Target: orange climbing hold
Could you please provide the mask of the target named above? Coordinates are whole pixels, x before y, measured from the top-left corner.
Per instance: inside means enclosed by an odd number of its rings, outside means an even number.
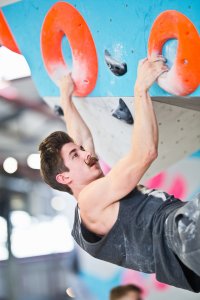
[[[0,45],[2,45],[15,52],[19,54],[20,54],[20,51],[14,38],[7,22],[4,16],[2,11],[0,9]]]
[[[160,54],[162,54],[162,48],[165,42],[171,39],[178,39],[178,45],[176,57],[173,65],[169,72],[164,74],[158,79],[158,83],[163,89],[172,94],[181,95],[181,96],[190,94],[196,90],[199,85],[200,81],[200,40],[199,35],[197,30],[193,24],[187,17],[182,14],[178,12],[173,10],[169,10],[164,12],[159,15],[155,21],[151,30],[149,39],[148,48],[148,55],[150,56]]]
[[[63,36],[66,35],[70,45],[72,53],[73,66],[72,71],[72,75],[76,86],[75,91],[75,95],[80,96],[87,96],[94,88],[96,83],[98,70],[98,63],[95,45],[89,29],[85,21],[79,12],[70,4],[63,2],[57,2],[46,15],[42,28],[41,35],[41,47],[43,60],[48,73],[53,80],[56,81],[63,75],[69,71],[63,57],[61,44]]]

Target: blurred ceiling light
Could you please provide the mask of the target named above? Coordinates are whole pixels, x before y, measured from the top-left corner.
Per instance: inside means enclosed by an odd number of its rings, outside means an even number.
[[[66,291],[66,293],[69,297],[74,298],[75,298],[75,296],[72,289],[71,288],[67,288]]]
[[[20,227],[24,228],[25,227],[30,226],[31,222],[31,218],[29,214],[27,212],[23,211],[14,211],[13,213],[12,211],[10,218],[11,218],[11,222],[14,228],[15,227]]]
[[[23,211],[25,206],[25,202],[24,199],[19,195],[15,194],[11,196],[10,201],[10,206],[11,210]]]
[[[23,56],[12,51],[5,47],[0,47],[0,79],[9,80],[30,76],[31,74],[30,69],[24,57]]]
[[[0,217],[0,233],[1,231],[0,238],[0,261],[8,259],[8,255],[7,242],[7,224],[6,220],[2,217]]]
[[[0,261],[5,260],[7,260],[9,256],[8,252],[8,248],[7,250],[6,246],[2,246],[4,245],[0,246]]]
[[[66,207],[66,199],[60,196],[56,196],[52,198],[51,203],[52,208],[56,210],[57,211],[63,211]]]
[[[10,174],[13,174],[15,171],[16,173],[16,171],[18,167],[18,163],[16,159],[12,157],[7,157],[9,158],[6,158],[3,164],[3,167],[6,172]]]
[[[57,216],[52,219],[42,222],[36,223],[31,216],[31,222],[29,226],[13,227],[11,238],[11,246],[12,252],[14,256],[19,258],[26,257],[30,257],[50,254],[57,253],[64,253],[73,251],[74,247],[74,243],[71,234],[71,230],[69,226],[68,222],[64,216]],[[19,216],[16,217],[19,219]]]
[[[0,217],[0,233],[1,231],[0,238],[0,244],[8,242],[7,241],[7,224],[6,220],[2,217]]]
[[[38,154],[30,154],[27,159],[27,163],[30,168],[35,169],[40,169],[40,155]]]

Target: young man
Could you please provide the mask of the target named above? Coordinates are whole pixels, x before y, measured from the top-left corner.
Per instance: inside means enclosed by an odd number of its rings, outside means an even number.
[[[143,175],[157,156],[158,138],[158,130],[156,118],[151,100],[148,91],[151,86],[161,74],[167,71],[164,58],[159,56],[151,59],[144,59],[139,63],[137,78],[134,89],[135,103],[135,121],[131,141],[131,147],[127,153],[112,169],[105,177],[102,171],[96,156],[92,137],[90,131],[73,104],[72,99],[74,84],[70,75],[66,76],[61,82],[60,87],[62,105],[69,135],[63,132],[54,132],[43,141],[40,146],[41,156],[41,170],[44,180],[53,188],[73,194],[78,204],[75,213],[74,225],[72,234],[77,243],[86,251],[94,257],[128,268],[148,273],[156,273],[157,280],[171,285],[196,292],[200,292],[200,198],[196,198],[192,201],[185,203],[164,192],[149,190],[138,184]]]
[[[137,286],[132,284],[128,284],[130,285],[118,286],[114,288],[110,291],[110,300],[142,300],[142,290]]]

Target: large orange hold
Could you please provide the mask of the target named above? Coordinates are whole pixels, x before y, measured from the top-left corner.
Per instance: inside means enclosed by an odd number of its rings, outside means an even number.
[[[169,72],[162,75],[158,78],[158,83],[163,89],[172,94],[181,95],[181,96],[190,94],[196,90],[199,85],[200,81],[200,40],[199,35],[197,30],[193,24],[187,17],[182,14],[178,12],[173,10],[169,10],[164,12],[159,15],[155,21],[151,30],[149,39],[148,48],[148,55],[150,56],[160,54],[162,54],[162,48],[165,42],[170,39],[178,39],[178,45],[176,57],[173,65]]]
[[[49,75],[55,82],[69,71],[62,54],[61,42],[64,35],[67,37],[71,48],[73,64],[72,75],[76,86],[75,91],[75,95],[80,96],[87,96],[94,88],[96,83],[98,70],[98,63],[95,45],[89,29],[85,21],[79,12],[70,4],[63,2],[57,2],[46,15],[42,28],[41,35],[41,47],[43,60]]]
[[[2,45],[15,52],[19,54],[20,54],[20,51],[14,38],[7,22],[1,10],[0,11],[0,45]]]

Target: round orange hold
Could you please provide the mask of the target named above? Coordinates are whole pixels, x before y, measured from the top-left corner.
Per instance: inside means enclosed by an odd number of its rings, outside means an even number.
[[[200,40],[198,32],[193,23],[185,16],[179,12],[173,10],[169,10],[162,13],[158,16],[153,25],[150,34],[148,46],[148,56],[152,56],[162,54],[162,48],[166,41],[170,39],[178,39],[178,45],[176,57],[173,65],[169,72],[165,73],[159,77],[158,84],[166,91],[172,94],[183,96],[193,93],[199,85],[200,81]]]
[[[63,58],[61,44],[63,36],[66,35],[70,45],[72,53],[73,68],[72,69],[72,76],[75,82],[75,95],[80,96],[87,96],[94,88],[96,83],[98,70],[98,63],[95,45],[91,34],[86,22],[78,11],[70,4],[63,2],[57,2],[50,10],[45,17],[41,33],[41,47],[43,60],[48,73],[52,79],[55,82],[68,72],[69,72],[69,69]]]
[[[15,52],[19,54],[21,53],[14,38],[7,22],[1,10],[0,11],[0,44]]]

